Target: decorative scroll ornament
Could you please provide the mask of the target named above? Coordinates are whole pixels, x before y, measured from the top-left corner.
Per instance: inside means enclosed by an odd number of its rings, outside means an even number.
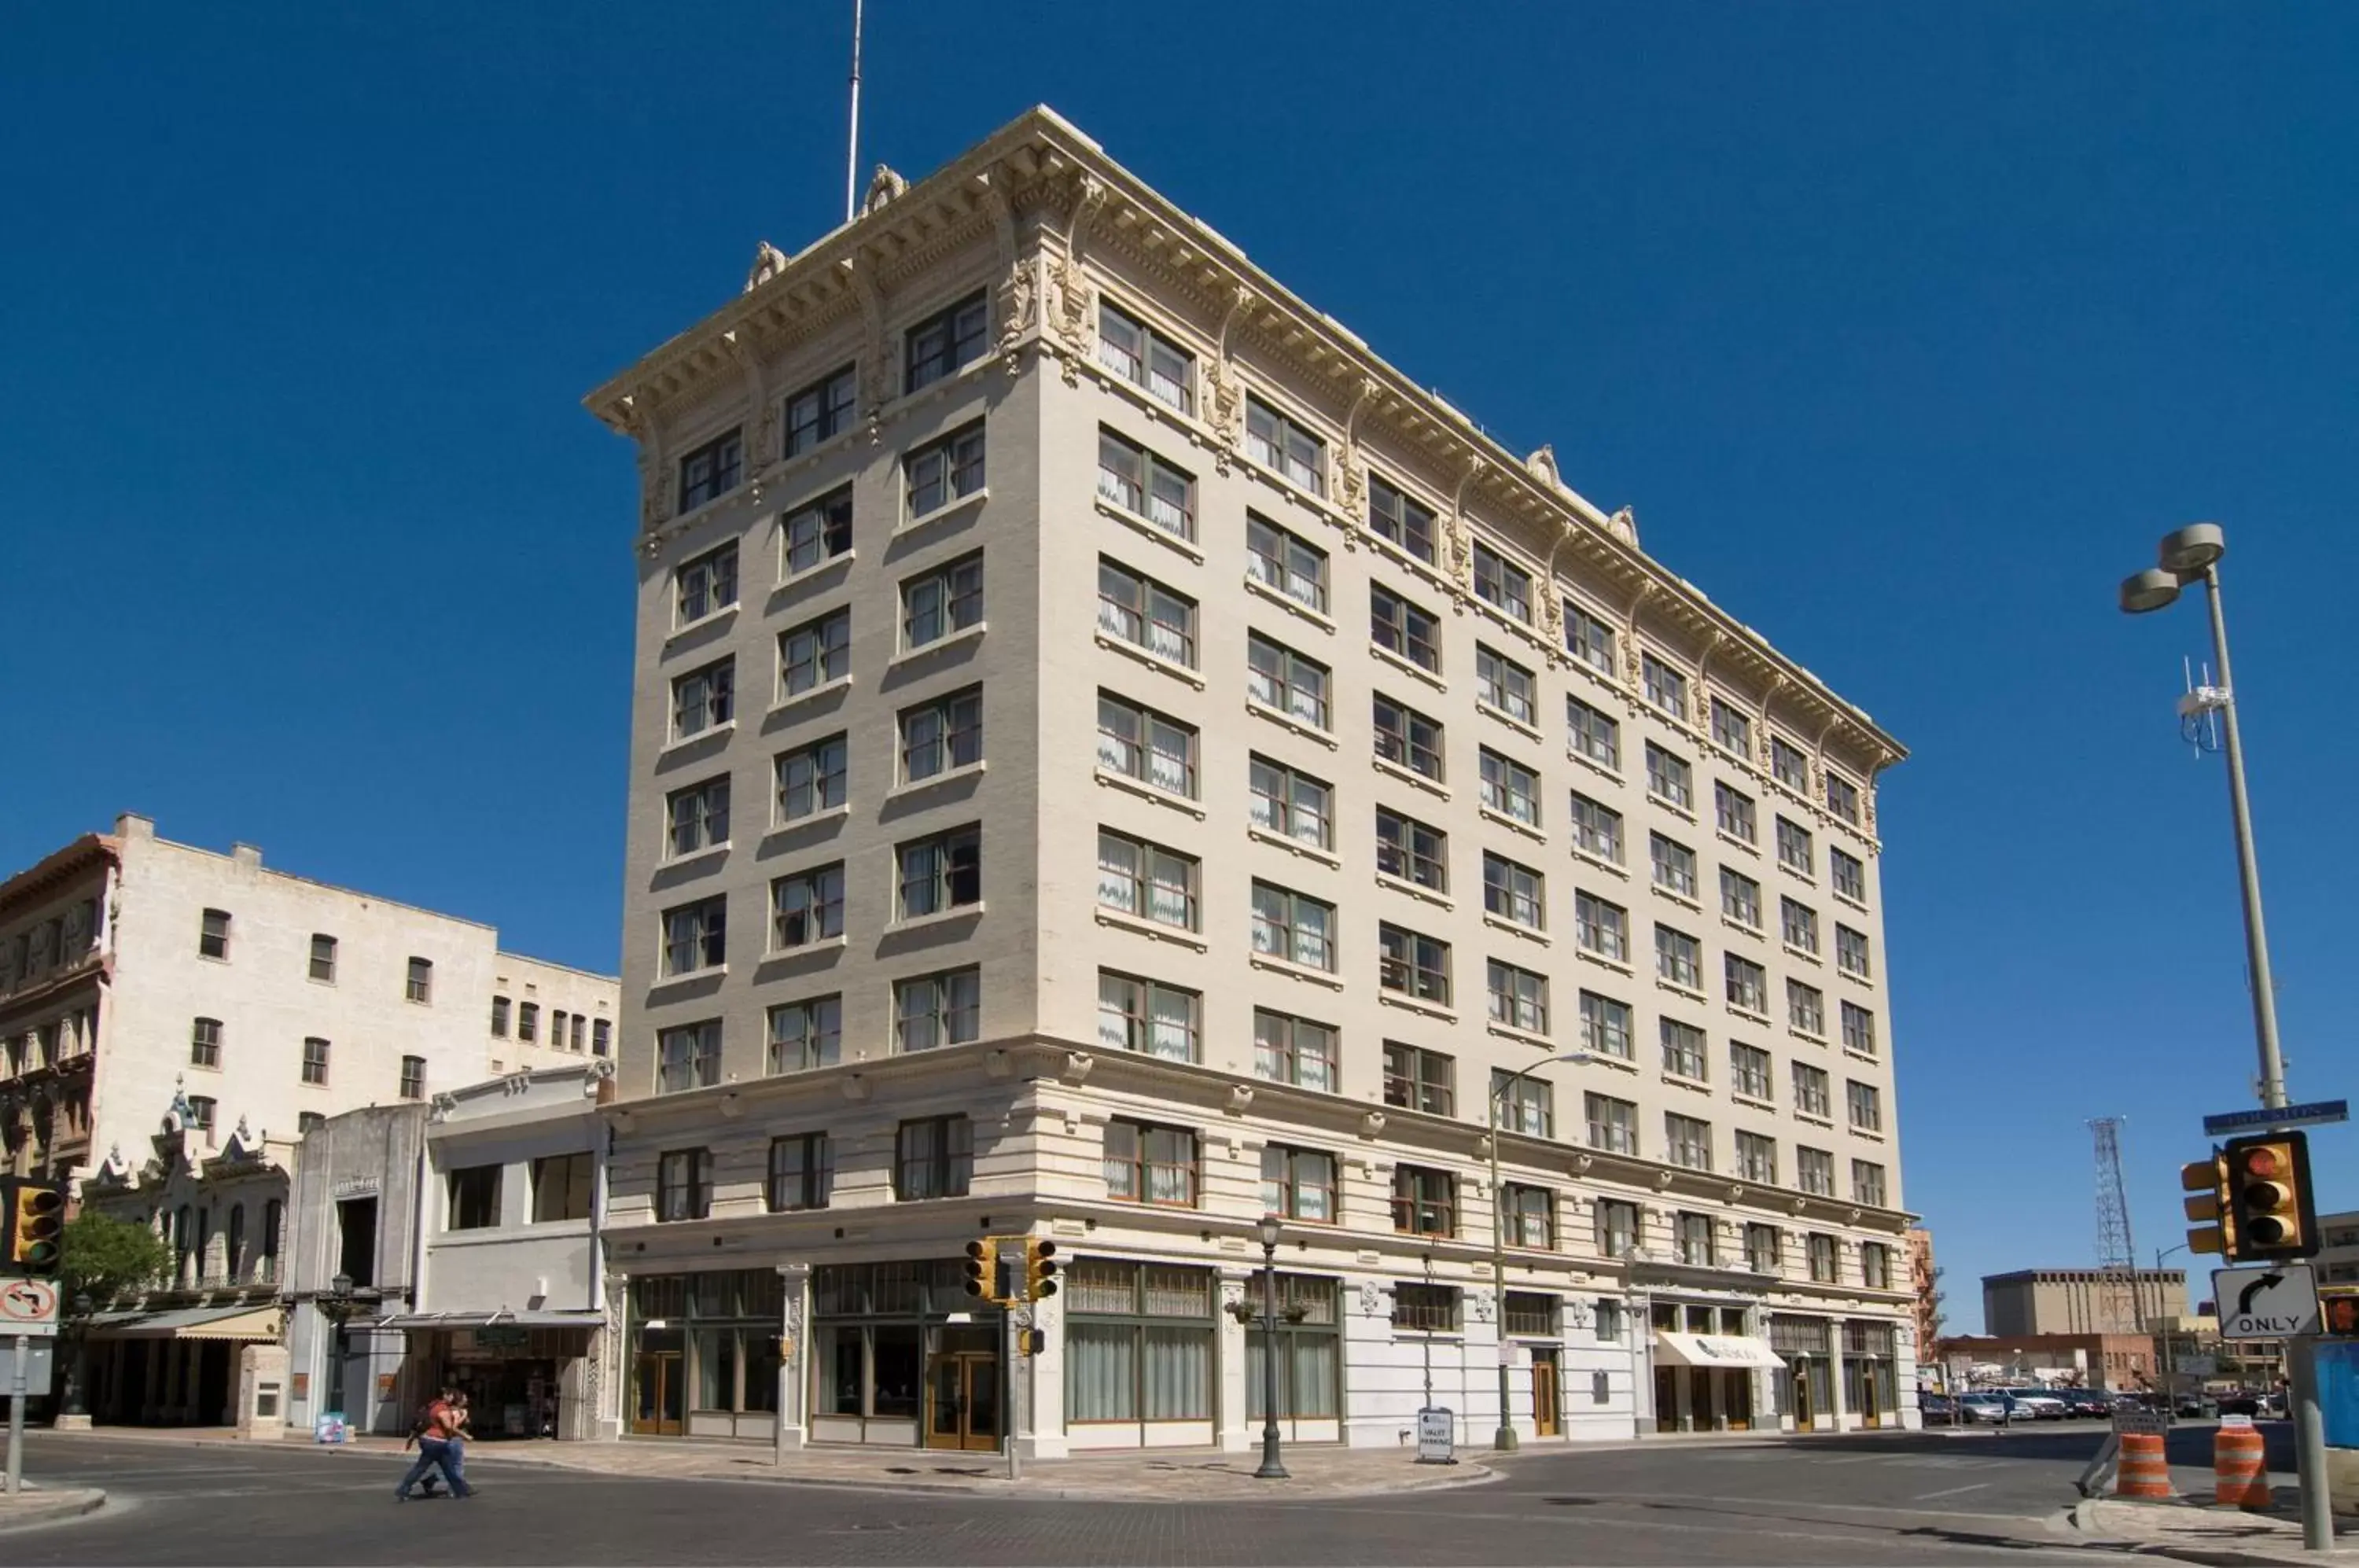
[[[1359,1288],[1359,1305],[1362,1315],[1372,1317],[1381,1315],[1384,1290],[1375,1281],[1364,1281]]]
[[[1038,289],[1032,259],[1027,257],[1016,261],[1006,282],[1004,322],[996,351],[1004,357],[1006,372],[1012,378],[1020,373],[1021,365],[1016,347],[1026,333],[1033,328],[1038,307]]]
[[[862,207],[862,216],[873,214],[905,193],[908,188],[908,180],[887,166],[879,162],[866,190]]]
[[[789,259],[778,248],[765,240],[757,243],[757,248],[742,292],[751,292],[784,271]]]
[[[1634,508],[1625,505],[1611,514],[1607,520],[1608,531],[1635,549],[1638,546],[1638,532]]]

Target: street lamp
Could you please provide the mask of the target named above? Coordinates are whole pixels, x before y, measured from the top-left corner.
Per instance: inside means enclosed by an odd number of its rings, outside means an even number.
[[[1263,1399],[1265,1410],[1262,1462],[1254,1477],[1261,1479],[1287,1479],[1290,1476],[1280,1460],[1280,1438],[1277,1414],[1278,1397],[1277,1359],[1280,1350],[1277,1330],[1280,1322],[1299,1323],[1308,1313],[1300,1304],[1289,1305],[1281,1317],[1276,1293],[1275,1256],[1281,1231],[1281,1219],[1270,1214],[1259,1220],[1256,1229],[1264,1252],[1263,1304],[1259,1316],[1264,1334]],[[1255,1309],[1242,1299],[1227,1308],[1241,1324],[1250,1327],[1256,1319]]]
[[[87,1354],[88,1323],[94,1305],[87,1291],[78,1290],[71,1303],[71,1321],[74,1333],[73,1355],[68,1358],[65,1374],[66,1381],[60,1416],[70,1418],[86,1417],[84,1384],[86,1377],[83,1361]]]
[[[1493,1265],[1495,1327],[1498,1337],[1498,1419],[1494,1445],[1497,1452],[1515,1452],[1520,1444],[1510,1417],[1511,1371],[1506,1325],[1506,1215],[1501,1175],[1501,1106],[1506,1094],[1518,1083],[1541,1067],[1559,1064],[1587,1065],[1598,1060],[1589,1051],[1578,1051],[1554,1055],[1502,1077],[1492,1086],[1489,1105],[1491,1192],[1494,1223]]]
[[[2175,1353],[2172,1333],[2169,1321],[2160,1323],[2158,1368],[2163,1374],[2162,1384],[2166,1397],[2174,1411],[2176,1407],[2175,1379],[2176,1376]],[[2189,1250],[2188,1244],[2183,1243],[2166,1248],[2158,1248],[2155,1257],[2155,1293],[2158,1303],[2162,1302],[2165,1284],[2161,1277],[2164,1262],[2169,1256]],[[2157,1312],[2158,1318],[2166,1319],[2178,1316]]]
[[[330,1386],[330,1412],[338,1415],[344,1414],[345,1323],[354,1305],[353,1282],[349,1275],[340,1272],[332,1278],[328,1293],[315,1299],[315,1307],[330,1319],[333,1326],[331,1351],[333,1360]]]

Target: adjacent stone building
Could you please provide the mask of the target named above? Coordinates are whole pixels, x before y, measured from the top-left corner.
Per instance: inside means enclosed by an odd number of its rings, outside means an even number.
[[[1261,1356],[1280,1356],[1282,1414],[1294,1439],[1395,1445],[1424,1406],[1448,1406],[1478,1442],[1497,1421],[1497,1366],[1512,1367],[1511,1418],[1527,1438],[1911,1422],[1915,1386],[1875,789],[1903,748],[1873,721],[1642,549],[1635,521],[1571,490],[1549,451],[1513,454],[1046,110],[1032,112],[917,185],[881,170],[862,215],[790,257],[764,245],[743,294],[591,395],[592,412],[638,443],[639,581],[608,1289],[627,1340],[617,1420],[633,1433],[987,1448],[1009,1415],[1026,1451],[1245,1443],[1260,1420]],[[1003,1366],[997,1321],[960,1289],[960,1248],[991,1234],[1051,1238],[1068,1263],[1038,1356]],[[1262,1260],[1252,1233],[1266,1212],[1283,1219],[1277,1265],[1292,1312],[1271,1347],[1233,1315]]]
[[[2184,1269],[2136,1269],[2133,1290],[2125,1290],[2115,1277],[2095,1268],[2071,1269],[2027,1269],[1983,1278],[1984,1318],[1987,1334],[2003,1338],[2066,1334],[2135,1334],[2149,1331],[2155,1319],[2181,1315],[2190,1310]]]

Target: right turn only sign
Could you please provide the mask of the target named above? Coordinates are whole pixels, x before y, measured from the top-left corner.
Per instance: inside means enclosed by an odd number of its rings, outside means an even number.
[[[2214,1302],[2222,1337],[2226,1340],[2270,1340],[2320,1333],[2320,1307],[2312,1269],[2307,1263],[2225,1269],[2213,1271]]]

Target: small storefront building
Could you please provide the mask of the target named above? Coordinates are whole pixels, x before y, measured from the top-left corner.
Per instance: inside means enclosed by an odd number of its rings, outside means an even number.
[[[1843,1362],[1844,1406],[1856,1415],[1859,1427],[1875,1428],[1900,1424],[1894,1325],[1889,1320],[1845,1320],[1842,1326]]]
[[[783,1324],[783,1280],[776,1268],[635,1276],[630,1279],[625,1430],[634,1436],[773,1441],[777,1436]]]
[[[1757,1380],[1761,1373],[1781,1371],[1784,1364],[1772,1346],[1751,1333],[1752,1310],[1744,1305],[1698,1301],[1665,1300],[1658,1296],[1651,1303],[1654,1428],[1658,1432],[1746,1432],[1755,1430],[1773,1406],[1763,1399]]]
[[[401,1314],[381,1323],[406,1334],[411,1389],[420,1403],[430,1391],[448,1385],[469,1396],[472,1431],[478,1439],[556,1438],[578,1439],[594,1435],[585,1383],[603,1318],[592,1312],[529,1312],[526,1313]]]

